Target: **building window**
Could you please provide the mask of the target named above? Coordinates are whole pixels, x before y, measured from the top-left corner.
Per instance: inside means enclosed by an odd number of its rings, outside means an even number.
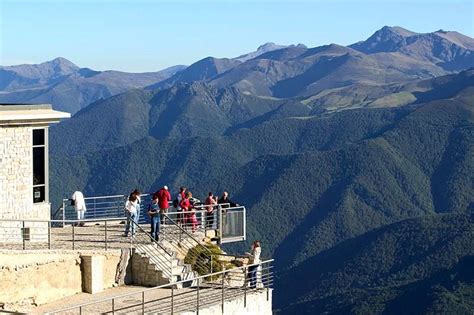
[[[46,201],[46,140],[45,129],[34,129],[33,132],[33,202],[38,203]]]

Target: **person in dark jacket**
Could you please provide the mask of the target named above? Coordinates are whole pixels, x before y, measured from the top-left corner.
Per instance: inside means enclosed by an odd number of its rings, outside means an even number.
[[[151,226],[151,236],[157,241],[159,241],[160,223],[158,197],[157,195],[153,195],[151,203],[148,207],[148,215],[150,216]]]
[[[222,195],[218,200],[218,204],[219,206],[218,211],[221,211],[221,218],[222,222],[217,224],[221,224],[223,231],[226,231],[227,227],[227,222],[226,218],[227,214],[227,210],[225,209],[229,208],[238,207],[239,205],[229,199],[229,195],[227,191],[224,191]]]
[[[218,204],[220,204],[222,208],[236,207],[239,206],[239,205],[230,200],[228,196],[229,196],[228,192],[226,191],[225,190],[220,198],[219,197]]]

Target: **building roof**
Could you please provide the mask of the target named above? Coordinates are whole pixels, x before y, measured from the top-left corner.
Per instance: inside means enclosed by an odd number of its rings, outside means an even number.
[[[42,124],[57,123],[62,119],[71,117],[70,113],[53,110],[51,104],[0,104],[0,126],[11,125],[21,125]]]

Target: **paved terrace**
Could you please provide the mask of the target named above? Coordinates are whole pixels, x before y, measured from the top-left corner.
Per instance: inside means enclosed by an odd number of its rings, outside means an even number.
[[[124,237],[125,221],[121,219],[114,220],[86,222],[84,226],[75,226],[68,224],[63,227],[51,227],[48,234],[47,223],[37,223],[45,228],[32,232],[30,235],[34,241],[8,240],[0,243],[0,249],[21,250],[57,249],[74,250],[101,250],[129,248],[132,246],[131,241],[131,237]],[[161,225],[161,232],[165,234],[174,233],[178,235],[179,231],[175,226],[169,225]],[[200,230],[192,234],[196,239],[202,240],[205,234]],[[150,224],[139,224],[143,231],[150,232]],[[10,229],[19,229],[16,226]],[[3,229],[8,231],[8,227]],[[5,236],[1,238],[5,241]]]

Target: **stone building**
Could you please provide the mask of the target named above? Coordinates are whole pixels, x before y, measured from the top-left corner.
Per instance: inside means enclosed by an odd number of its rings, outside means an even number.
[[[48,126],[52,123],[57,123],[60,119],[69,118],[71,114],[53,110],[51,106],[46,104],[30,105],[14,104],[0,104],[0,217],[2,234],[8,234],[12,240],[24,237],[30,234],[30,227],[37,226],[32,222],[6,222],[6,220],[50,220],[51,206],[49,201],[48,150]]]

